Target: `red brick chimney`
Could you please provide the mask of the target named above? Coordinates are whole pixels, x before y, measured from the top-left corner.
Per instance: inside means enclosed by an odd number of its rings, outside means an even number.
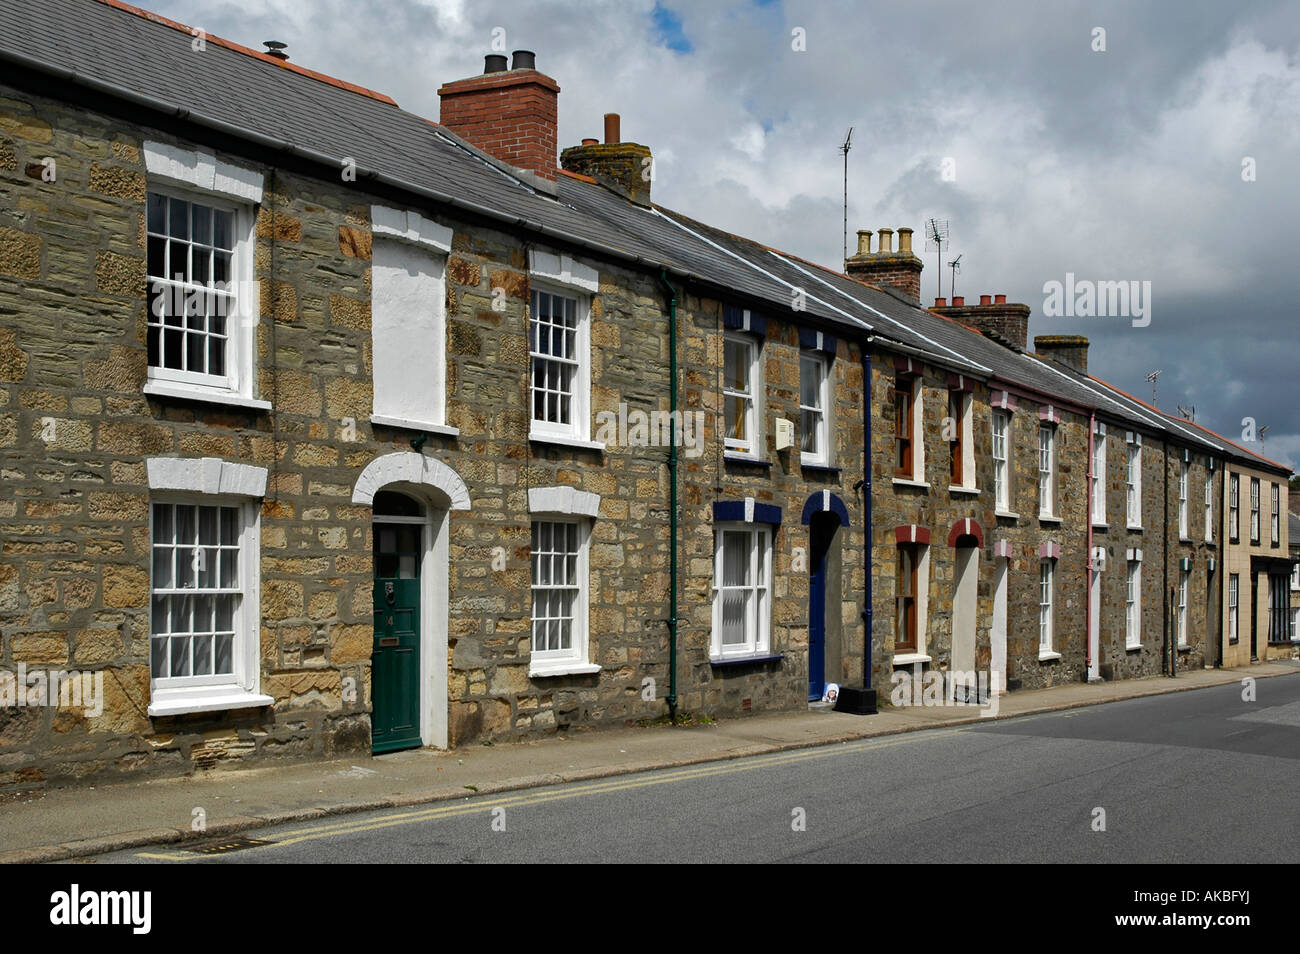
[[[858,252],[845,261],[845,271],[851,277],[864,282],[894,288],[916,304],[920,304],[920,278],[924,263],[913,253],[911,246],[913,230],[909,228],[898,228],[899,247],[897,252],[893,251],[892,245],[893,229],[883,228],[879,230],[879,248],[874,254],[870,248],[872,231],[868,230],[858,230]]]
[[[944,299],[936,299],[935,305],[930,310],[975,328],[987,337],[1013,346],[1023,351],[1027,345],[1027,336],[1030,307],[1024,304],[1007,303],[1005,293],[994,296],[981,295],[979,305],[964,305],[964,298],[954,298],[954,304],[945,306]]]
[[[487,55],[483,75],[447,83],[439,89],[441,124],[485,152],[514,167],[530,171],[552,182],[557,179],[557,120],[559,87],[555,80],[536,70],[534,53],[517,49],[509,70],[502,54]]]

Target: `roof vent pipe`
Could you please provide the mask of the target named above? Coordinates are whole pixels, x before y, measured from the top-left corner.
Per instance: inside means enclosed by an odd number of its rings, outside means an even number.
[[[534,51],[522,50],[515,50],[513,54],[512,70],[536,70],[535,55]]]
[[[286,62],[289,58],[287,53],[283,52],[287,44],[277,41],[264,41],[263,45],[267,47],[266,55]]]
[[[485,56],[485,62],[484,75],[489,74],[507,71],[508,67],[508,58],[503,54],[489,54]]]
[[[606,144],[616,144],[621,142],[620,117],[618,113],[606,113],[604,116],[604,140]]]

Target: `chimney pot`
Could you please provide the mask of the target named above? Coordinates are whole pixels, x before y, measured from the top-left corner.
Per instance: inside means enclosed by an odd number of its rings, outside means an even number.
[[[997,294],[994,298],[994,304],[1006,304],[1006,294]]]
[[[984,294],[980,296],[979,304],[982,306],[992,305],[992,300],[991,295]]]
[[[893,229],[887,228],[878,229],[879,241],[878,253],[882,254],[892,254],[892,245]]]
[[[873,234],[871,230],[857,230],[858,244],[857,249],[858,255],[865,255],[870,254],[871,236]]]
[[[606,113],[604,116],[604,140],[606,144],[616,144],[621,142],[620,117],[619,113]]]
[[[513,70],[536,70],[535,52],[527,50],[517,50],[512,53],[513,58],[512,67]]]
[[[508,62],[507,57],[503,54],[489,54],[485,56],[484,75],[507,71],[508,67]]]
[[[947,303],[946,298],[940,297],[935,298],[935,303],[934,307],[939,308],[946,307]],[[956,304],[956,300],[954,298],[954,304]]]
[[[596,145],[599,143],[599,140],[595,138],[584,138],[580,143],[585,146]]]
[[[898,235],[899,243],[898,250],[900,254],[912,254],[912,243],[913,229],[901,226],[898,230]]]
[[[954,307],[964,307],[964,296],[953,296],[952,301]]]

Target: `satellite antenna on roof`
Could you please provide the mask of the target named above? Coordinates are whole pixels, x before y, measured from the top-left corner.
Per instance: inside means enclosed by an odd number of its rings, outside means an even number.
[[[960,269],[960,261],[964,252],[948,263],[952,273],[950,285],[950,294],[955,297],[955,275]]]
[[[1156,370],[1146,375],[1146,379],[1152,383],[1153,393],[1153,405],[1158,406],[1156,397],[1157,391],[1157,386],[1156,382],[1158,377],[1162,372],[1162,370]]]
[[[1177,408],[1179,413],[1186,419],[1194,423],[1195,410],[1194,406],[1188,406],[1178,405]]]
[[[938,285],[938,297],[942,297],[942,250],[944,243],[948,241],[949,235],[949,222],[945,219],[930,218],[926,225],[927,250],[933,250],[939,252]]]
[[[847,160],[848,154],[851,148],[851,140],[853,127],[850,127],[843,143],[839,149],[842,153],[844,158],[844,198],[843,209],[844,213],[843,228],[843,259],[847,260]]]

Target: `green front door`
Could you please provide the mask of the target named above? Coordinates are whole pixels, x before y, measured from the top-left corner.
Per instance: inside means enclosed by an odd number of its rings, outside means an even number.
[[[372,655],[372,750],[377,754],[421,745],[419,721],[419,638],[420,594],[419,568],[422,551],[421,538],[423,527],[417,524],[374,523],[374,635]]]

